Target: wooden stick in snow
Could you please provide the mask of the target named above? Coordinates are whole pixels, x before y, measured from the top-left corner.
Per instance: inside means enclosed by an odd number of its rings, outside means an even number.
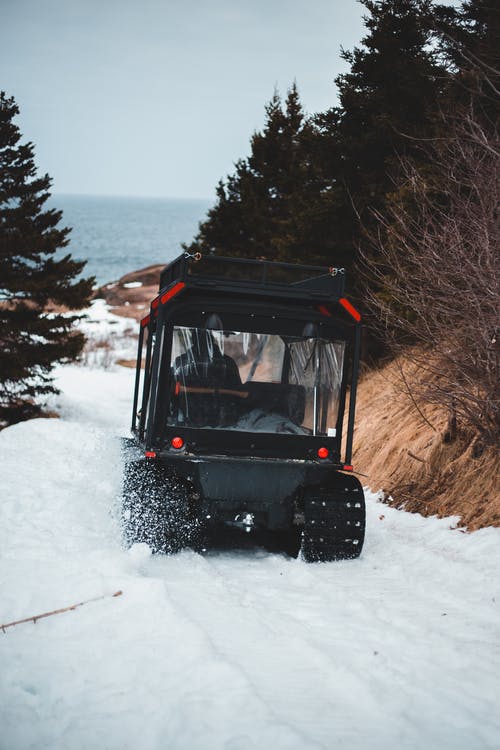
[[[40,619],[73,610],[88,603],[104,599],[108,597],[116,597],[121,596],[123,592],[120,590],[112,594],[104,595],[97,597],[56,610],[44,613],[19,620],[0,625],[0,629],[5,632],[7,628],[15,626],[22,623],[31,622],[35,624]]]

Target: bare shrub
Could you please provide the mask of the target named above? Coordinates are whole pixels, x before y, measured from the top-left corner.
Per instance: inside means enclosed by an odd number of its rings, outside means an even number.
[[[378,278],[383,292],[372,295],[371,302],[383,323],[396,351],[409,344],[414,346],[406,353],[418,366],[419,375],[408,384],[413,395],[427,402],[447,406],[453,416],[473,427],[486,443],[498,443],[500,421],[498,380],[499,370],[499,324],[500,278],[498,211],[499,188],[499,143],[497,126],[486,126],[470,114],[460,122],[451,124],[448,138],[434,144],[432,148],[434,167],[429,177],[406,164],[406,196],[400,191],[386,215],[378,215],[379,235],[373,239],[380,262],[369,268]]]
[[[81,364],[88,367],[97,368],[107,370],[114,364],[115,356],[115,345],[112,337],[108,334],[88,335],[84,349],[80,359]]]

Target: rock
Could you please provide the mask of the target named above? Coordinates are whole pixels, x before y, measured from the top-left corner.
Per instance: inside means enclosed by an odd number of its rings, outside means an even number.
[[[148,314],[151,300],[158,295],[160,273],[165,264],[156,264],[126,274],[117,281],[108,283],[97,289],[94,294],[94,299],[103,298],[110,307],[113,313],[124,317],[133,318],[138,321]]]

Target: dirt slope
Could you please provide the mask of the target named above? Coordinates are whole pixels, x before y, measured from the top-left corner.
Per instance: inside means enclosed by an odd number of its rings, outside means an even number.
[[[358,395],[353,463],[358,471],[368,475],[364,481],[373,489],[382,489],[393,498],[392,504],[426,515],[460,515],[462,524],[471,529],[491,525],[500,526],[500,476],[498,450],[482,448],[474,437],[459,428],[456,439],[449,441],[447,414],[434,406],[416,406],[405,391],[401,377],[401,364],[397,360],[378,370],[366,373],[361,381]]]

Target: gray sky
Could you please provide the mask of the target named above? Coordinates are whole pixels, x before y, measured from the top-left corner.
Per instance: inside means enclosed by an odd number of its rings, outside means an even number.
[[[54,178],[53,191],[75,193],[212,198],[217,180],[233,170],[234,161],[248,154],[250,136],[264,122],[264,108],[276,85],[283,94],[295,78],[307,112],[323,110],[336,102],[334,76],[347,68],[339,57],[341,45],[350,50],[364,35],[362,21],[363,7],[354,0],[147,0],[0,0],[0,88],[14,96],[22,112],[17,121],[26,140],[35,142],[38,166]]]

